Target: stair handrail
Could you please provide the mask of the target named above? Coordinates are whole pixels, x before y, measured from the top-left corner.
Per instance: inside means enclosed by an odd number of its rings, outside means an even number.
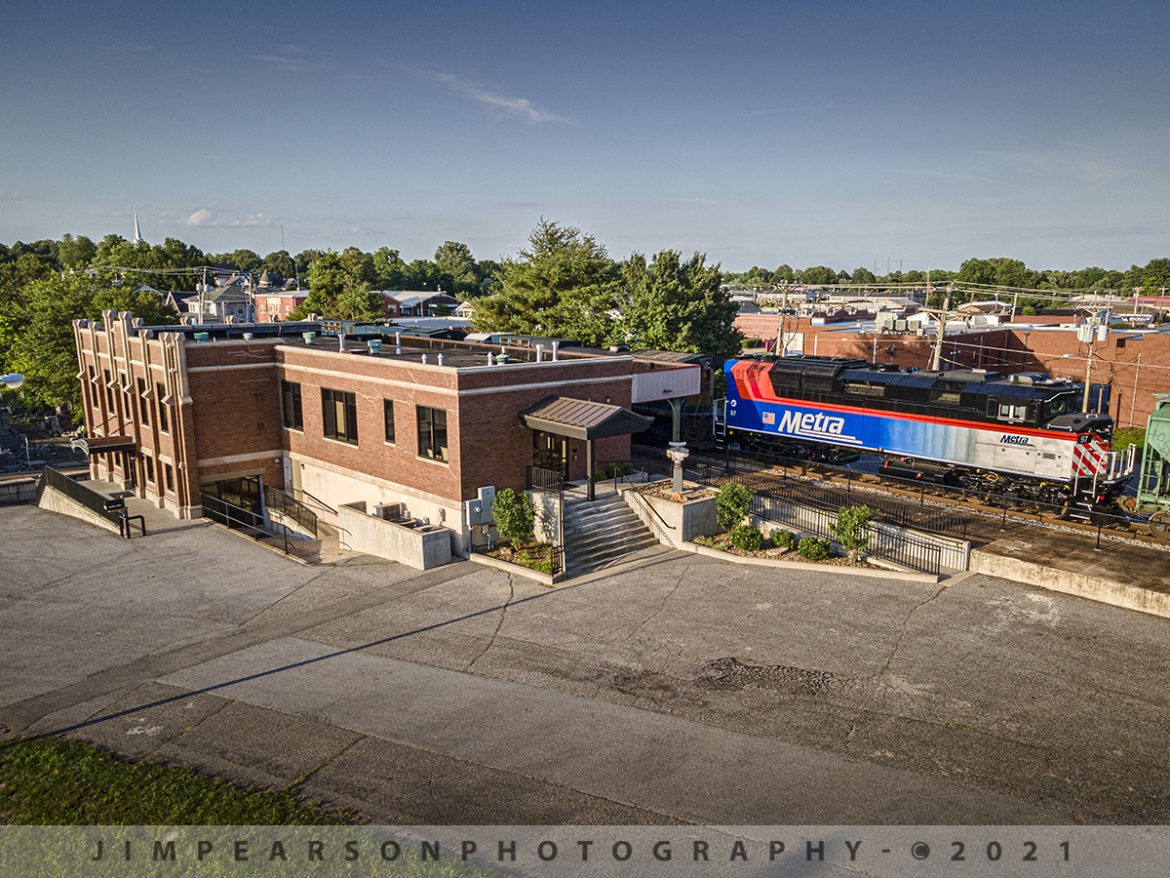
[[[636,497],[640,507],[650,511],[662,526],[669,530],[678,531],[677,527],[668,523],[654,507],[642,495],[642,490],[633,487],[630,492]],[[666,533],[662,531],[658,524],[652,521],[650,525],[653,529],[659,531],[659,536],[666,539],[668,543],[674,544],[674,540]]]
[[[334,515],[338,515],[338,510],[330,506],[309,492],[301,488],[294,488],[293,493],[294,499],[298,494],[308,498],[322,508]]]

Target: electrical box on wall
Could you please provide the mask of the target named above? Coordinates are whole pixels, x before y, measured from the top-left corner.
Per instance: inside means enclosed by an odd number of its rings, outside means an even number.
[[[492,506],[496,492],[493,486],[478,488],[477,499],[464,501],[464,512],[468,527],[492,523]]]

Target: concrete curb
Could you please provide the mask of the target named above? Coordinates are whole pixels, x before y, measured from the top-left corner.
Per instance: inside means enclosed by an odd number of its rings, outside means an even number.
[[[736,563],[757,566],[833,574],[925,583],[938,583],[939,577],[933,574],[901,572],[895,570],[846,567],[808,562],[741,556],[692,543],[683,543],[680,550]]]
[[[558,583],[553,575],[540,572],[524,566],[510,563],[481,553],[474,552],[469,555],[469,560],[479,564],[497,569],[508,573],[526,577],[546,586],[552,587]]]
[[[982,550],[974,550],[971,555],[971,571],[1049,590],[1067,594],[1125,609],[1141,612],[1170,619],[1170,593],[1153,590],[1059,569],[1055,567]]]

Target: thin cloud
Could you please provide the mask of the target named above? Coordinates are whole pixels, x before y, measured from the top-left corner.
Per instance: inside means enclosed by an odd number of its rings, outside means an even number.
[[[577,121],[569,117],[547,111],[526,98],[508,96],[476,83],[461,79],[453,73],[412,70],[413,74],[444,86],[452,92],[464,98],[487,108],[520,118],[529,124],[554,123],[576,125]]]
[[[251,60],[285,72],[298,73],[309,73],[326,71],[330,69],[328,62],[306,49],[295,46],[283,46],[275,53],[254,55]]]
[[[137,44],[122,42],[117,43],[103,44],[98,47],[102,50],[126,55],[135,54],[154,54],[157,50],[156,46],[149,44]]]
[[[215,213],[208,208],[199,208],[192,212],[183,220],[183,224],[192,227],[200,227],[209,226],[213,224],[215,220]]]
[[[220,217],[210,208],[202,207],[193,211],[182,221],[183,225],[194,228],[225,227],[233,228],[240,227],[271,227],[276,224],[262,212],[253,213],[242,217]]]
[[[1097,149],[1082,146],[1072,145],[1058,150],[984,150],[976,152],[977,156],[986,161],[1026,175],[1064,177],[1087,183],[1100,183],[1126,176],[1130,170]]]

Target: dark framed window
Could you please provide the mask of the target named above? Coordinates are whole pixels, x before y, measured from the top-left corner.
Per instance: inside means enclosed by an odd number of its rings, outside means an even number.
[[[112,415],[115,411],[115,406],[113,390],[111,386],[112,382],[112,377],[109,369],[103,370],[105,387],[105,393],[107,405],[107,410]]]
[[[297,383],[282,381],[282,399],[283,421],[284,427],[294,429],[303,429],[301,385]]]
[[[157,397],[158,415],[158,424],[160,431],[165,432],[169,431],[169,415],[168,408],[164,401],[165,397],[165,387],[163,383],[157,382],[155,388]]]
[[[433,460],[448,461],[447,426],[446,410],[420,406],[417,409],[418,417],[418,441],[419,455]]]
[[[356,397],[354,393],[321,388],[324,435],[329,438],[355,445],[358,445],[358,437],[356,411]]]
[[[384,400],[384,418],[385,440],[388,443],[396,443],[395,432],[394,410],[393,401],[389,400]]]
[[[150,421],[149,410],[150,410],[149,401],[146,395],[146,380],[143,378],[137,378],[136,380],[139,403],[140,418],[143,426],[149,426]]]
[[[155,480],[155,471],[153,458],[149,456],[144,456],[144,459],[146,478],[147,483],[153,483]]]
[[[168,463],[164,463],[165,485],[166,490],[173,492],[174,488],[174,473],[172,465]]]

